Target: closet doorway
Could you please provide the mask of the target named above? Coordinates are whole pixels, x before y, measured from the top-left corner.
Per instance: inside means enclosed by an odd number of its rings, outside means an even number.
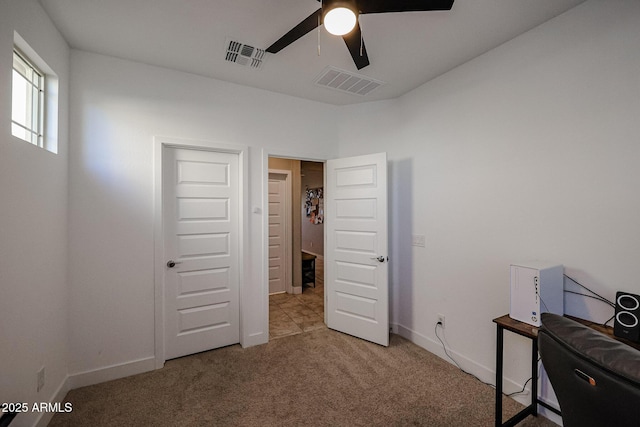
[[[268,229],[269,237],[269,294],[292,293],[292,235],[293,229],[291,219],[292,215],[291,204],[291,171],[274,169],[269,168],[268,184],[269,218]]]
[[[324,196],[323,192],[324,180],[324,163],[282,158],[269,157],[269,286],[269,340],[327,327],[324,321]]]

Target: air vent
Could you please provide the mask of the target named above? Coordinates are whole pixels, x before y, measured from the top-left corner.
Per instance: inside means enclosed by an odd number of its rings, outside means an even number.
[[[322,86],[348,93],[364,96],[369,94],[383,84],[383,82],[361,75],[353,73],[333,67],[327,66],[315,81],[316,84]]]
[[[231,39],[227,39],[226,44],[226,49],[225,60],[231,62],[254,69],[260,69],[264,63],[265,55],[265,50],[254,47]]]

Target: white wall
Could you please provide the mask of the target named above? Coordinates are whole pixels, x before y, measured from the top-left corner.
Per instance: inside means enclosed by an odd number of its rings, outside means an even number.
[[[337,130],[323,124],[335,121],[335,107],[178,72],[84,52],[73,51],[71,63],[72,72],[70,182],[70,307],[70,373],[92,376],[94,371],[115,365],[147,360],[154,355],[154,219],[153,136],[164,136],[250,146],[249,175],[250,254],[243,296],[243,337],[251,343],[265,342],[268,338],[263,290],[267,283],[264,266],[264,217],[250,212],[255,207],[265,207],[263,180],[267,170],[266,153],[324,159],[337,154]]]
[[[0,169],[2,198],[0,240],[0,326],[0,367],[0,401],[49,400],[60,386],[68,372],[79,377],[154,357],[153,136],[165,136],[250,146],[250,207],[264,207],[265,154],[315,159],[388,151],[390,162],[392,321],[397,330],[444,357],[433,331],[437,313],[446,314],[446,339],[461,365],[490,381],[494,366],[495,329],[491,319],[508,312],[508,265],[514,260],[545,259],[565,264],[567,273],[611,299],[618,288],[638,293],[640,230],[636,217],[640,209],[637,122],[640,112],[640,26],[640,3],[633,1],[590,1],[396,100],[345,107],[334,107],[95,54],[72,52],[70,150],[67,145],[68,48],[35,0],[0,2],[0,58],[9,58],[15,27],[59,75],[61,91],[60,143],[57,155],[15,141],[10,135],[10,66],[4,59],[0,63]],[[264,287],[264,216],[251,213],[244,332],[258,342],[265,337],[263,307],[257,296]],[[527,341],[507,336],[506,373],[512,390],[527,379]],[[567,312],[604,321],[611,315],[599,302],[566,296]],[[47,370],[47,387],[35,394],[35,372],[44,364]],[[411,234],[426,235],[426,249],[411,247]],[[67,290],[67,212],[69,220],[69,286]],[[32,423],[34,416],[20,416],[18,425]],[[69,159],[69,201],[67,207],[67,155]]]
[[[67,371],[67,177],[68,135],[67,125],[69,48],[36,0],[11,0],[0,2],[0,201],[0,314],[0,402],[35,402],[48,401],[66,390],[58,390],[65,382]],[[15,30],[54,71],[59,79],[59,105],[58,154],[53,154],[11,136],[11,102],[12,54]],[[38,413],[20,414],[11,426],[32,425],[38,417]],[[36,393],[36,371],[45,366],[45,388]]]
[[[491,382],[495,363],[495,326],[490,320],[509,312],[509,264],[514,261],[538,259],[564,264],[566,273],[611,300],[618,289],[640,293],[640,222],[637,217],[640,210],[640,147],[638,122],[640,107],[640,1],[590,1],[391,102],[342,107],[342,116],[350,118],[341,126],[340,156],[386,151],[390,159],[391,242],[393,322],[401,332],[444,357],[433,331],[438,312],[446,316],[446,340],[461,364]],[[520,385],[529,377],[527,361],[528,341],[506,336],[505,375]],[[566,312],[604,322],[614,313],[600,302],[569,295],[565,297]],[[411,247],[411,234],[426,235],[426,248]],[[508,391],[515,391],[515,384],[507,382]]]

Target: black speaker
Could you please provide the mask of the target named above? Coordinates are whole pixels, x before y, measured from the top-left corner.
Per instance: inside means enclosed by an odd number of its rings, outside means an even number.
[[[616,295],[615,318],[614,325],[614,335],[623,338],[636,342],[640,342],[640,296],[634,294],[623,292],[617,292]]]

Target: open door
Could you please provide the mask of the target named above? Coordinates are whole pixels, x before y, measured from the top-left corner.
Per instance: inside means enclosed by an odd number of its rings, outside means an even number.
[[[328,161],[326,165],[325,222],[326,247],[325,254],[325,288],[327,295],[326,311],[328,327],[387,347],[389,340],[389,320],[387,199],[387,170],[386,153],[374,154]]]

